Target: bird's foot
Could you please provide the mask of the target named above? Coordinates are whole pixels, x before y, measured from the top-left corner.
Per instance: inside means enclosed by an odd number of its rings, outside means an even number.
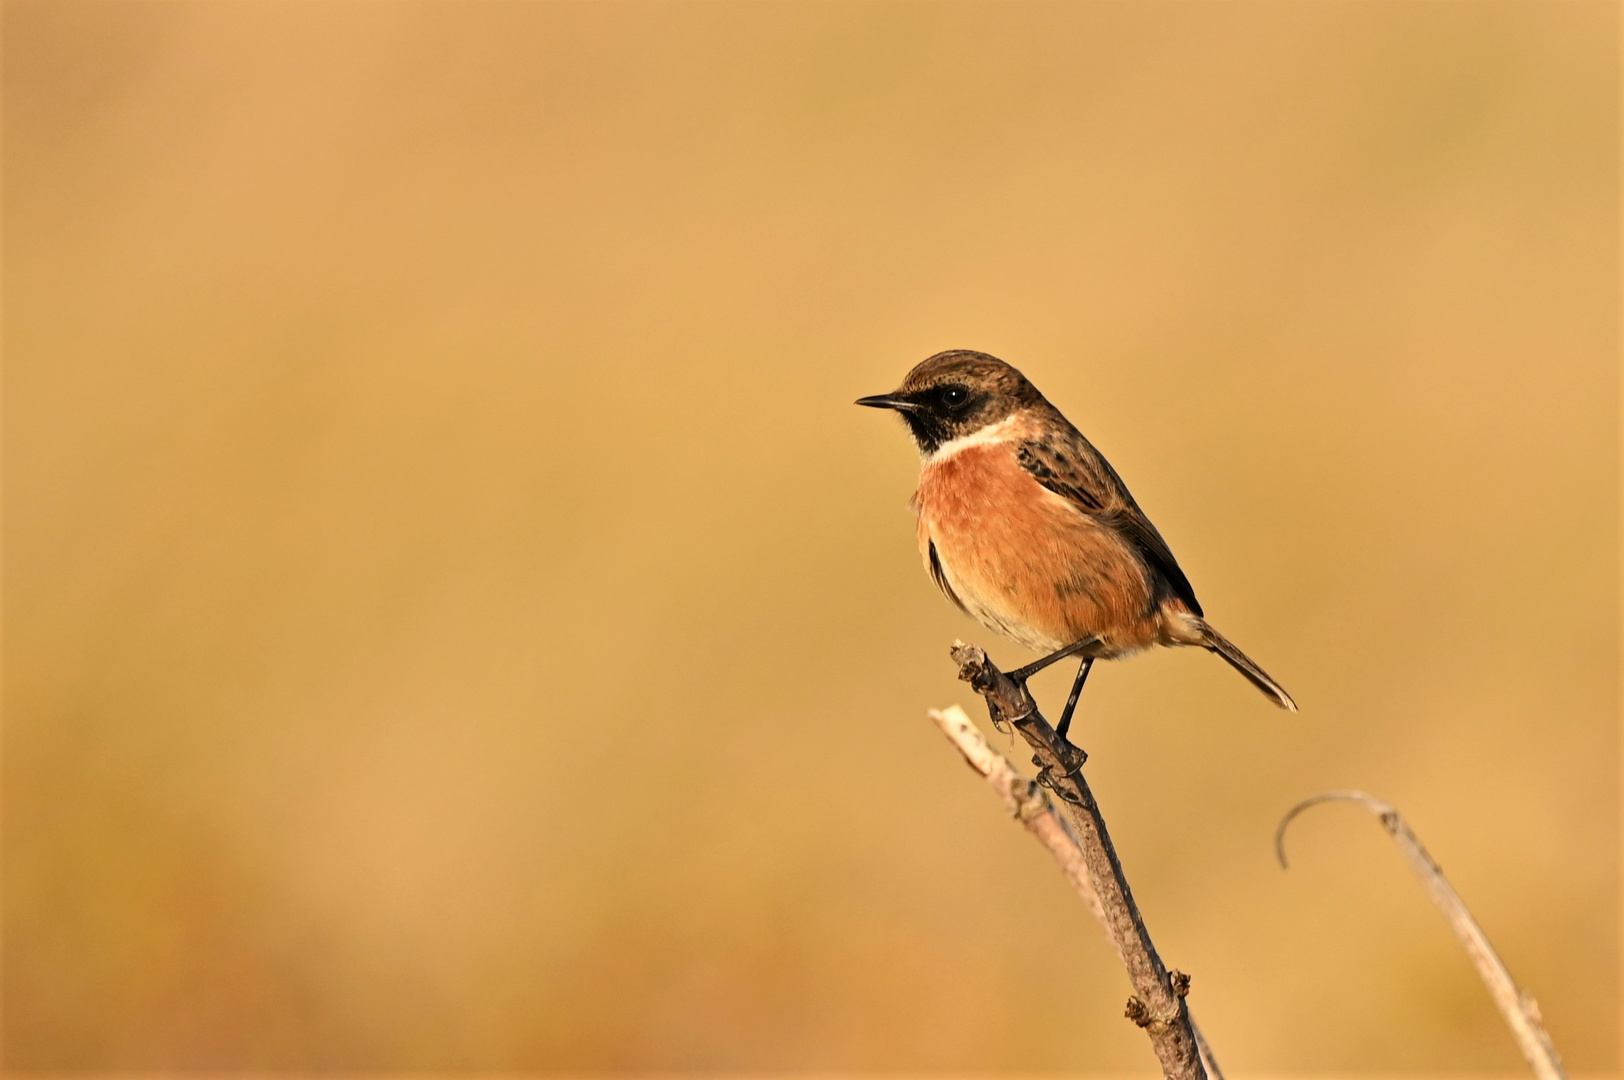
[[[1043,765],[1040,757],[1034,755],[1033,764],[1042,766],[1034,780],[1038,785],[1050,791],[1064,801],[1080,805],[1080,800],[1075,797],[1072,786],[1058,783],[1056,773],[1057,769],[1056,765]],[[1088,758],[1086,752],[1069,743],[1063,743],[1058,755],[1061,759],[1058,768],[1065,775],[1070,775],[1079,771]]]

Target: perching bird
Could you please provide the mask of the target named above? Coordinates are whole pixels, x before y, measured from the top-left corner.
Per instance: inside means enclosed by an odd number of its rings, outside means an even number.
[[[1047,657],[1010,674],[1021,680],[1067,655],[1083,658],[1058,729],[1063,738],[1093,660],[1119,658],[1155,645],[1202,647],[1216,653],[1284,709],[1297,711],[1292,697],[1244,653],[1207,623],[1191,586],[1166,544],[1105,458],[1017,369],[986,353],[954,349],[934,355],[913,368],[895,393],[861,398],[856,404],[897,410],[906,422],[921,454],[921,474],[914,500],[919,548],[932,579],[951,602],[989,628]]]

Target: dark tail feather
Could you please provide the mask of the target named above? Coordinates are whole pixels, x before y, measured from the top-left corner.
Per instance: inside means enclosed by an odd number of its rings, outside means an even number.
[[[1201,629],[1202,639],[1201,644],[1221,657],[1280,707],[1293,712],[1298,711],[1296,703],[1286,691],[1236,646],[1203,620]]]

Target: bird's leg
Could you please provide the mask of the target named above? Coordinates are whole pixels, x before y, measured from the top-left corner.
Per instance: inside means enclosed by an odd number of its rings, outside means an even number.
[[[1055,731],[1062,740],[1067,740],[1067,734],[1078,700],[1090,671],[1095,658],[1087,657],[1081,663],[1069,697]]]
[[[1090,635],[1028,665],[1008,673],[1009,677],[1023,688],[1030,677],[1056,662],[1084,651],[1100,642],[1099,637]],[[1077,701],[1095,657],[1086,657],[1082,663],[1056,731],[1064,742]]]
[[[1100,639],[1096,636],[1090,636],[1079,640],[1026,666],[1007,673],[1010,678],[1019,684],[1024,684],[1026,680],[1054,663],[1078,653],[1098,643]]]

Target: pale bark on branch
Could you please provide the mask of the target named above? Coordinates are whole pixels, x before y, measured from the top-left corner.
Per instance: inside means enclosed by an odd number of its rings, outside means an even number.
[[[993,665],[982,649],[959,642],[951,650],[961,678],[985,698],[995,725],[1010,724],[1035,751],[1033,762],[1041,768],[1036,782],[1056,794],[1081,854],[1088,880],[1100,905],[1101,919],[1127,970],[1136,994],[1128,1000],[1127,1017],[1147,1032],[1166,1080],[1207,1080],[1185,999],[1190,985],[1189,976],[1167,969],[1156,951],[1136,905],[1097,804],[1081,770],[1087,755],[1060,737],[1042,715],[1027,690]]]
[[[1565,1080],[1558,1055],[1544,1026],[1534,997],[1519,989],[1473,916],[1406,821],[1394,807],[1362,791],[1346,790],[1320,794],[1295,805],[1281,820],[1275,836],[1276,853],[1282,867],[1286,866],[1284,840],[1287,827],[1304,810],[1327,801],[1350,801],[1360,804],[1378,818],[1388,833],[1395,840],[1410,867],[1466,949],[1467,954],[1509,1026],[1518,1045],[1539,1080]]]

